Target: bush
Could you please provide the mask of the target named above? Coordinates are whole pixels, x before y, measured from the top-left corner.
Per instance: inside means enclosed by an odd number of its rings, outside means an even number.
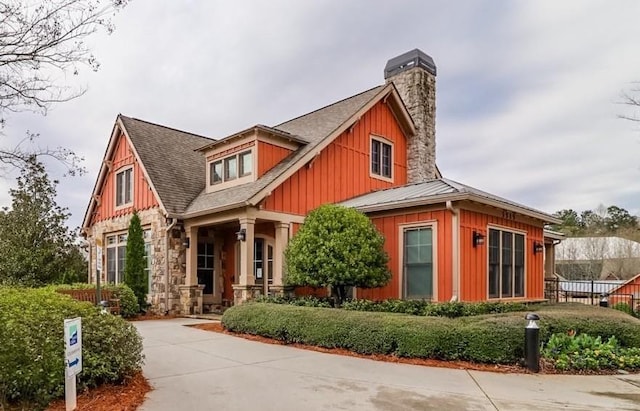
[[[362,213],[354,209],[332,204],[325,204],[311,211],[297,233],[289,243],[285,251],[286,273],[285,281],[288,285],[299,286],[324,287],[330,286],[337,299],[338,306],[345,300],[347,287],[372,288],[384,286],[391,280],[391,274],[387,266],[388,256],[383,247],[385,239],[377,230],[374,224]]]
[[[366,300],[352,300],[344,303],[342,308],[349,310],[362,311],[385,312],[391,312],[415,315],[437,316],[453,318],[467,316],[471,316],[509,312],[522,311],[526,310],[526,305],[519,303],[485,302],[456,302],[434,303],[424,300],[400,300],[391,299],[378,302]]]
[[[543,357],[547,359],[559,370],[590,370],[613,369],[629,369],[634,370],[640,368],[640,348],[622,348],[614,336],[608,338],[604,343],[601,337],[594,337],[587,334],[576,335],[572,333],[553,334],[541,352]]]
[[[140,311],[136,296],[132,290],[125,284],[102,284],[100,289],[112,291],[116,297],[120,299],[121,316],[125,318],[135,317]],[[50,286],[47,288],[56,289],[96,289],[96,284],[78,283]]]
[[[257,302],[261,302],[275,304],[285,304],[297,306],[316,307],[320,307],[329,308],[333,307],[333,300],[329,298],[321,298],[313,296],[294,297],[280,296],[260,296],[254,300]]]
[[[259,335],[291,343],[301,343],[330,348],[338,347],[364,354],[391,354],[402,357],[432,358],[448,360],[459,359],[487,363],[515,364],[522,360],[525,322],[523,312],[516,312],[455,318],[416,316],[379,312],[361,312],[338,309],[299,307],[284,305],[256,303],[248,303],[225,310],[222,320],[224,327],[232,331]],[[541,316],[541,338],[544,342],[558,329],[596,331],[607,338],[615,335],[621,345],[629,347],[640,346],[640,321],[608,309],[604,310],[596,307],[556,309],[539,305]]]
[[[633,311],[628,303],[622,302],[618,302],[612,306],[613,309],[624,312],[630,315],[634,315]]]
[[[41,289],[11,288],[0,287],[0,362],[0,406],[7,402],[25,402],[36,408],[41,408],[53,399],[64,395],[64,358],[63,319],[82,316],[83,347],[83,370],[78,377],[78,390],[108,382],[119,382],[141,369],[143,359],[141,338],[134,327],[119,317],[100,313],[98,309],[86,303],[76,301],[65,295],[59,294],[51,287]]]

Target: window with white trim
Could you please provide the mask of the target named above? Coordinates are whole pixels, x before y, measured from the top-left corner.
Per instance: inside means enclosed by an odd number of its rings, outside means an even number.
[[[433,255],[433,231],[432,227],[416,227],[414,228],[405,228],[403,234],[403,259],[404,297],[410,299],[429,299],[433,298],[434,292],[434,287],[433,276],[434,272]]]
[[[116,173],[116,205],[117,207],[126,205],[132,203],[133,195],[133,180],[132,182],[133,168],[131,167]]]
[[[488,249],[489,255],[488,288],[489,298],[501,298],[524,297],[525,269],[525,235],[510,231],[490,228],[489,233]]]
[[[121,233],[106,236],[106,269],[107,277],[106,279],[108,283],[119,284],[124,282],[124,274],[126,258],[127,233]],[[151,290],[151,276],[150,274],[152,262],[151,253],[151,230],[144,230],[143,235],[145,243],[145,257],[146,263],[145,273],[149,281],[149,290]]]
[[[372,137],[371,140],[371,175],[392,179],[392,145],[379,139]]]
[[[234,154],[230,156],[214,161],[209,164],[209,184],[214,185],[244,177],[251,175],[253,170],[253,160],[252,151],[250,150]]]

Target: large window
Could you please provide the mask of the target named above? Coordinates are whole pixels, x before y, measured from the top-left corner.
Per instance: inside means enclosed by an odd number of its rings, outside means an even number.
[[[375,138],[371,138],[371,174],[387,178],[392,178],[392,146],[384,141]]]
[[[403,258],[404,284],[404,297],[410,299],[429,299],[433,298],[433,275],[434,271],[433,256],[433,231],[431,227],[422,227],[418,228],[408,228],[404,230],[403,242],[404,254]]]
[[[209,180],[209,184],[212,185],[234,180],[238,178],[252,175],[253,165],[252,151],[245,151],[210,163],[209,168],[210,175]]]
[[[106,260],[107,282],[117,284],[124,282],[124,272],[126,261],[126,255],[127,233],[106,236]],[[147,264],[145,271],[149,280],[149,286],[151,285],[150,272],[152,262],[151,253],[151,234],[150,230],[145,230],[144,234],[145,246],[145,259]]]
[[[524,287],[525,275],[524,260],[525,240],[524,235],[508,231],[496,229],[489,229],[489,271],[488,275],[489,289],[489,298],[501,298],[524,297]]]
[[[133,168],[129,168],[116,173],[116,206],[121,206],[126,205],[132,203],[132,194],[133,190],[132,177]]]
[[[198,241],[197,248],[197,272],[198,284],[206,285],[203,291],[204,294],[214,294],[214,243],[210,241]]]

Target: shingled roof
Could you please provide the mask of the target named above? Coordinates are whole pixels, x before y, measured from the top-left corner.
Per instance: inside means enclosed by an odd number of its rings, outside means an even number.
[[[381,94],[383,90],[389,86],[379,86],[371,89],[273,127],[278,130],[283,131],[295,136],[308,143],[295,151],[257,180],[253,182],[209,193],[203,188],[201,192],[186,209],[185,216],[192,216],[212,210],[235,207],[249,202],[249,200],[274,181],[308,153],[317,147],[369,103]]]
[[[205,160],[202,154],[195,150],[213,141],[212,139],[137,119],[119,115],[119,119],[122,123],[125,132],[130,139],[163,205],[168,213],[182,213],[188,205],[203,189],[205,185]]]

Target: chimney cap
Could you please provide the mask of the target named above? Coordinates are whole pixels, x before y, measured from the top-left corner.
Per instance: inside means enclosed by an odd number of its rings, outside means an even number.
[[[399,73],[416,67],[420,67],[435,76],[436,74],[436,67],[433,58],[417,48],[415,49],[388,60],[384,70],[384,78],[386,79]]]

